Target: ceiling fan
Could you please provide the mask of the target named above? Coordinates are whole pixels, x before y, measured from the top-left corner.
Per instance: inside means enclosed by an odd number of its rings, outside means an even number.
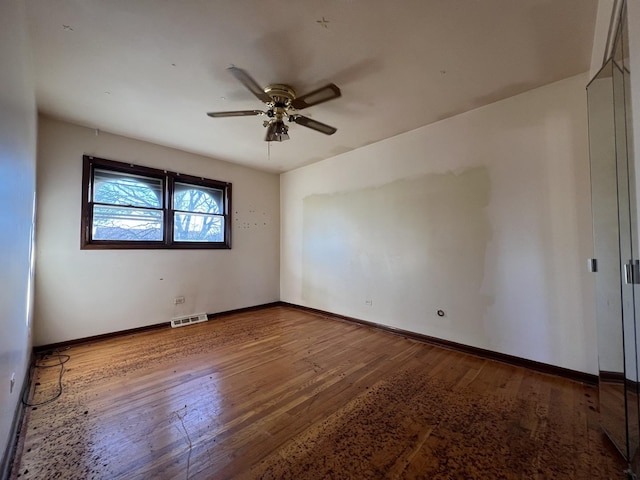
[[[225,111],[219,112],[207,112],[208,116],[213,118],[266,115],[270,119],[263,122],[263,126],[268,128],[264,141],[277,141],[281,142],[289,139],[288,128],[284,123],[285,119],[303,126],[328,135],[334,134],[338,130],[333,127],[296,113],[297,110],[301,110],[340,97],[342,92],[335,84],[331,83],[317,89],[302,96],[296,96],[295,90],[291,86],[283,84],[269,84],[263,90],[247,72],[239,68],[233,66],[226,69],[252,93],[267,106],[267,111],[257,110]]]

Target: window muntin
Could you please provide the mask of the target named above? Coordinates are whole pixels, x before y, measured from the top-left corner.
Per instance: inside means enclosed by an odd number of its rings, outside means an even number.
[[[231,184],[223,182],[85,156],[83,172],[83,207],[81,248],[230,248],[230,226],[229,217],[231,197]]]

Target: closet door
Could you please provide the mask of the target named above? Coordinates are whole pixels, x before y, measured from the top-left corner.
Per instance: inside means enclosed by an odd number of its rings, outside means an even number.
[[[614,79],[614,85],[616,113],[616,144],[619,168],[623,173],[618,175],[627,178],[626,190],[629,202],[629,228],[630,260],[626,268],[631,271],[630,279],[627,274],[626,283],[627,288],[623,287],[623,308],[627,308],[624,319],[625,325],[625,379],[626,385],[627,427],[629,458],[633,472],[638,473],[640,465],[640,407],[638,399],[639,361],[640,317],[640,253],[638,229],[637,193],[636,188],[637,173],[635,168],[634,157],[633,125],[631,111],[631,75],[629,57],[628,24],[625,4],[622,9],[620,24],[620,33],[614,57],[618,72]],[[633,326],[630,318],[633,313],[634,319]],[[620,193],[626,193],[623,187]]]
[[[618,174],[616,150],[614,96],[613,81],[614,62],[610,59],[587,87],[588,101],[592,204],[594,231],[594,252],[597,263],[595,270],[597,332],[599,372],[600,417],[603,429],[623,455],[628,458],[626,409],[624,331],[622,307],[622,270],[621,237],[618,190]]]
[[[640,422],[638,397],[639,329],[636,320],[636,302],[640,307],[640,263],[638,259],[638,233],[634,165],[629,154],[632,149],[629,85],[628,48],[626,25],[626,11],[623,5],[615,39],[612,57],[588,86],[589,131],[592,190],[592,208],[594,227],[594,250],[598,265],[592,265],[595,271],[601,424],[606,433],[633,467],[640,465],[639,443]]]

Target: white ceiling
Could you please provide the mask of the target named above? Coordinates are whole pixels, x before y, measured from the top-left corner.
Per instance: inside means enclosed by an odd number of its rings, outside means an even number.
[[[282,172],[327,158],[513,95],[588,70],[598,0],[103,0],[27,0],[30,32],[36,73],[38,107],[42,113],[86,126],[270,171]],[[225,69],[232,64],[246,70],[262,85],[287,82],[301,94],[332,81],[342,89],[341,98],[302,111],[305,115],[339,128],[331,137],[292,123],[289,142],[271,143],[269,159],[262,117],[208,118],[206,111],[260,109],[264,106]]]

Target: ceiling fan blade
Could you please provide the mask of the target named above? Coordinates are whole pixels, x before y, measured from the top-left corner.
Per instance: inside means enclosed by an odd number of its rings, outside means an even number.
[[[298,124],[312,129],[327,135],[331,135],[335,133],[337,129],[333,127],[304,116],[298,115],[290,117],[294,122]]]
[[[270,102],[272,99],[264,91],[262,87],[245,71],[239,68],[232,66],[227,69],[229,72],[260,100],[266,103]]]
[[[214,118],[230,117],[243,116],[252,116],[264,114],[264,112],[260,110],[244,110],[240,111],[232,111],[210,112],[207,113],[208,116]]]
[[[331,83],[318,89],[296,98],[291,102],[291,106],[296,109],[299,110],[331,100],[341,96],[341,91],[335,84]]]

